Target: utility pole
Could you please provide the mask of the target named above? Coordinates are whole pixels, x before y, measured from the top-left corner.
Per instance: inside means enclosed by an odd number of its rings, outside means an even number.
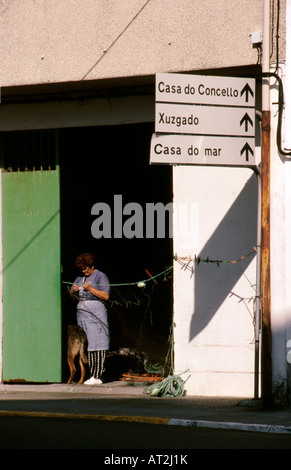
[[[262,132],[261,155],[261,181],[262,185],[261,202],[261,286],[262,308],[262,347],[261,366],[262,382],[262,397],[263,403],[267,406],[271,406],[272,402],[272,369],[271,338],[271,305],[270,282],[270,137],[271,133],[270,114],[270,77],[267,76],[270,70],[269,59],[270,55],[269,51],[270,33],[270,0],[264,0],[263,21],[263,35],[262,70],[263,74],[262,89]]]

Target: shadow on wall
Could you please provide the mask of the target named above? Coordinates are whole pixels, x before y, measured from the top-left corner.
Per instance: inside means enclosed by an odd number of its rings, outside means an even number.
[[[253,174],[211,237],[200,252],[199,256],[203,259],[235,260],[252,252],[257,243],[257,209],[258,203],[257,176]],[[192,317],[190,328],[190,341],[198,335],[208,324],[214,316],[225,299],[229,296],[232,289],[251,262],[255,256],[255,253],[238,263],[239,264],[222,263],[218,266],[214,263],[201,263],[195,267],[195,310]],[[251,282],[256,283],[254,278]]]

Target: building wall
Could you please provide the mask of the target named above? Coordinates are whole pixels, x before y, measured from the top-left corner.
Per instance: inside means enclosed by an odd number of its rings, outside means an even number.
[[[174,193],[175,203],[195,203],[195,222],[191,244],[181,238],[175,240],[174,250],[177,258],[175,265],[174,309],[175,321],[174,335],[175,339],[175,360],[176,370],[180,373],[188,369],[190,376],[186,385],[188,393],[206,395],[252,396],[254,392],[254,326],[253,322],[256,278],[256,258],[255,253],[237,263],[218,263],[206,262],[207,258],[214,260],[234,261],[254,251],[256,244],[257,205],[258,199],[256,175],[249,169],[178,166],[174,168]],[[189,256],[193,259],[195,255],[201,258],[200,263],[191,261],[187,267]]]
[[[282,24],[282,41],[287,48],[285,61],[284,54],[280,51],[278,60],[271,62],[273,72],[277,73],[281,77],[284,94],[284,108],[281,132],[282,142],[282,148],[286,155],[281,155],[277,148],[278,104],[278,82],[274,77],[271,81],[271,116],[272,122],[271,145],[271,268],[271,311],[272,333],[272,368],[273,402],[284,405],[290,401],[291,378],[290,371],[291,306],[290,297],[290,243],[291,215],[290,211],[291,203],[290,183],[291,171],[290,133],[291,117],[290,73],[291,17],[290,2],[287,2],[287,10],[281,7],[281,13],[279,33]]]
[[[285,291],[284,291],[286,302],[285,306],[286,310],[286,343],[287,351],[285,348],[284,352],[286,356],[288,355],[287,367],[288,371],[288,389],[291,390],[291,363],[290,359],[291,319],[291,289],[290,291],[291,275],[290,263],[291,255],[291,205],[289,201],[291,201],[291,189],[289,184],[291,177],[291,162],[289,158],[284,172],[285,188],[284,198],[286,198],[285,215],[287,221],[285,233],[284,232],[286,246],[284,254],[283,265],[285,268]],[[286,59],[286,75],[285,88],[286,108],[284,142],[286,148],[291,148],[291,138],[289,130],[291,127],[291,63],[290,59],[291,49],[291,7],[290,2],[287,3],[286,22]]]
[[[244,0],[214,0],[210,1],[202,0],[125,0],[121,2],[117,0],[67,0],[63,3],[56,0],[19,0],[0,2],[0,59],[1,63],[0,82],[2,87],[11,86],[130,77],[152,75],[159,71],[185,71],[253,64],[257,62],[257,50],[252,48],[250,33],[261,29],[262,19],[262,1]]]

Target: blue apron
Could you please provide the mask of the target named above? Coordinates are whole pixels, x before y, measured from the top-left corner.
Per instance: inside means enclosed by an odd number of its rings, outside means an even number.
[[[82,288],[84,281],[92,286],[109,293],[110,289],[108,278],[104,274],[97,270],[91,275],[86,278],[82,277],[78,277],[75,282],[75,284],[79,285],[79,296],[80,300],[77,306],[77,323],[86,333],[88,340],[88,351],[108,350],[110,346],[110,338],[106,305],[89,292]]]

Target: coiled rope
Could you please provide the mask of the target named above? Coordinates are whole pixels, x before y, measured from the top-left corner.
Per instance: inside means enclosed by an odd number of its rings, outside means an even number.
[[[182,372],[181,374],[170,375],[160,382],[156,383],[150,385],[145,388],[144,393],[152,396],[163,397],[178,397],[183,396],[185,391],[184,386],[189,377],[185,381],[181,378]],[[188,372],[187,371],[183,372],[183,373]]]

